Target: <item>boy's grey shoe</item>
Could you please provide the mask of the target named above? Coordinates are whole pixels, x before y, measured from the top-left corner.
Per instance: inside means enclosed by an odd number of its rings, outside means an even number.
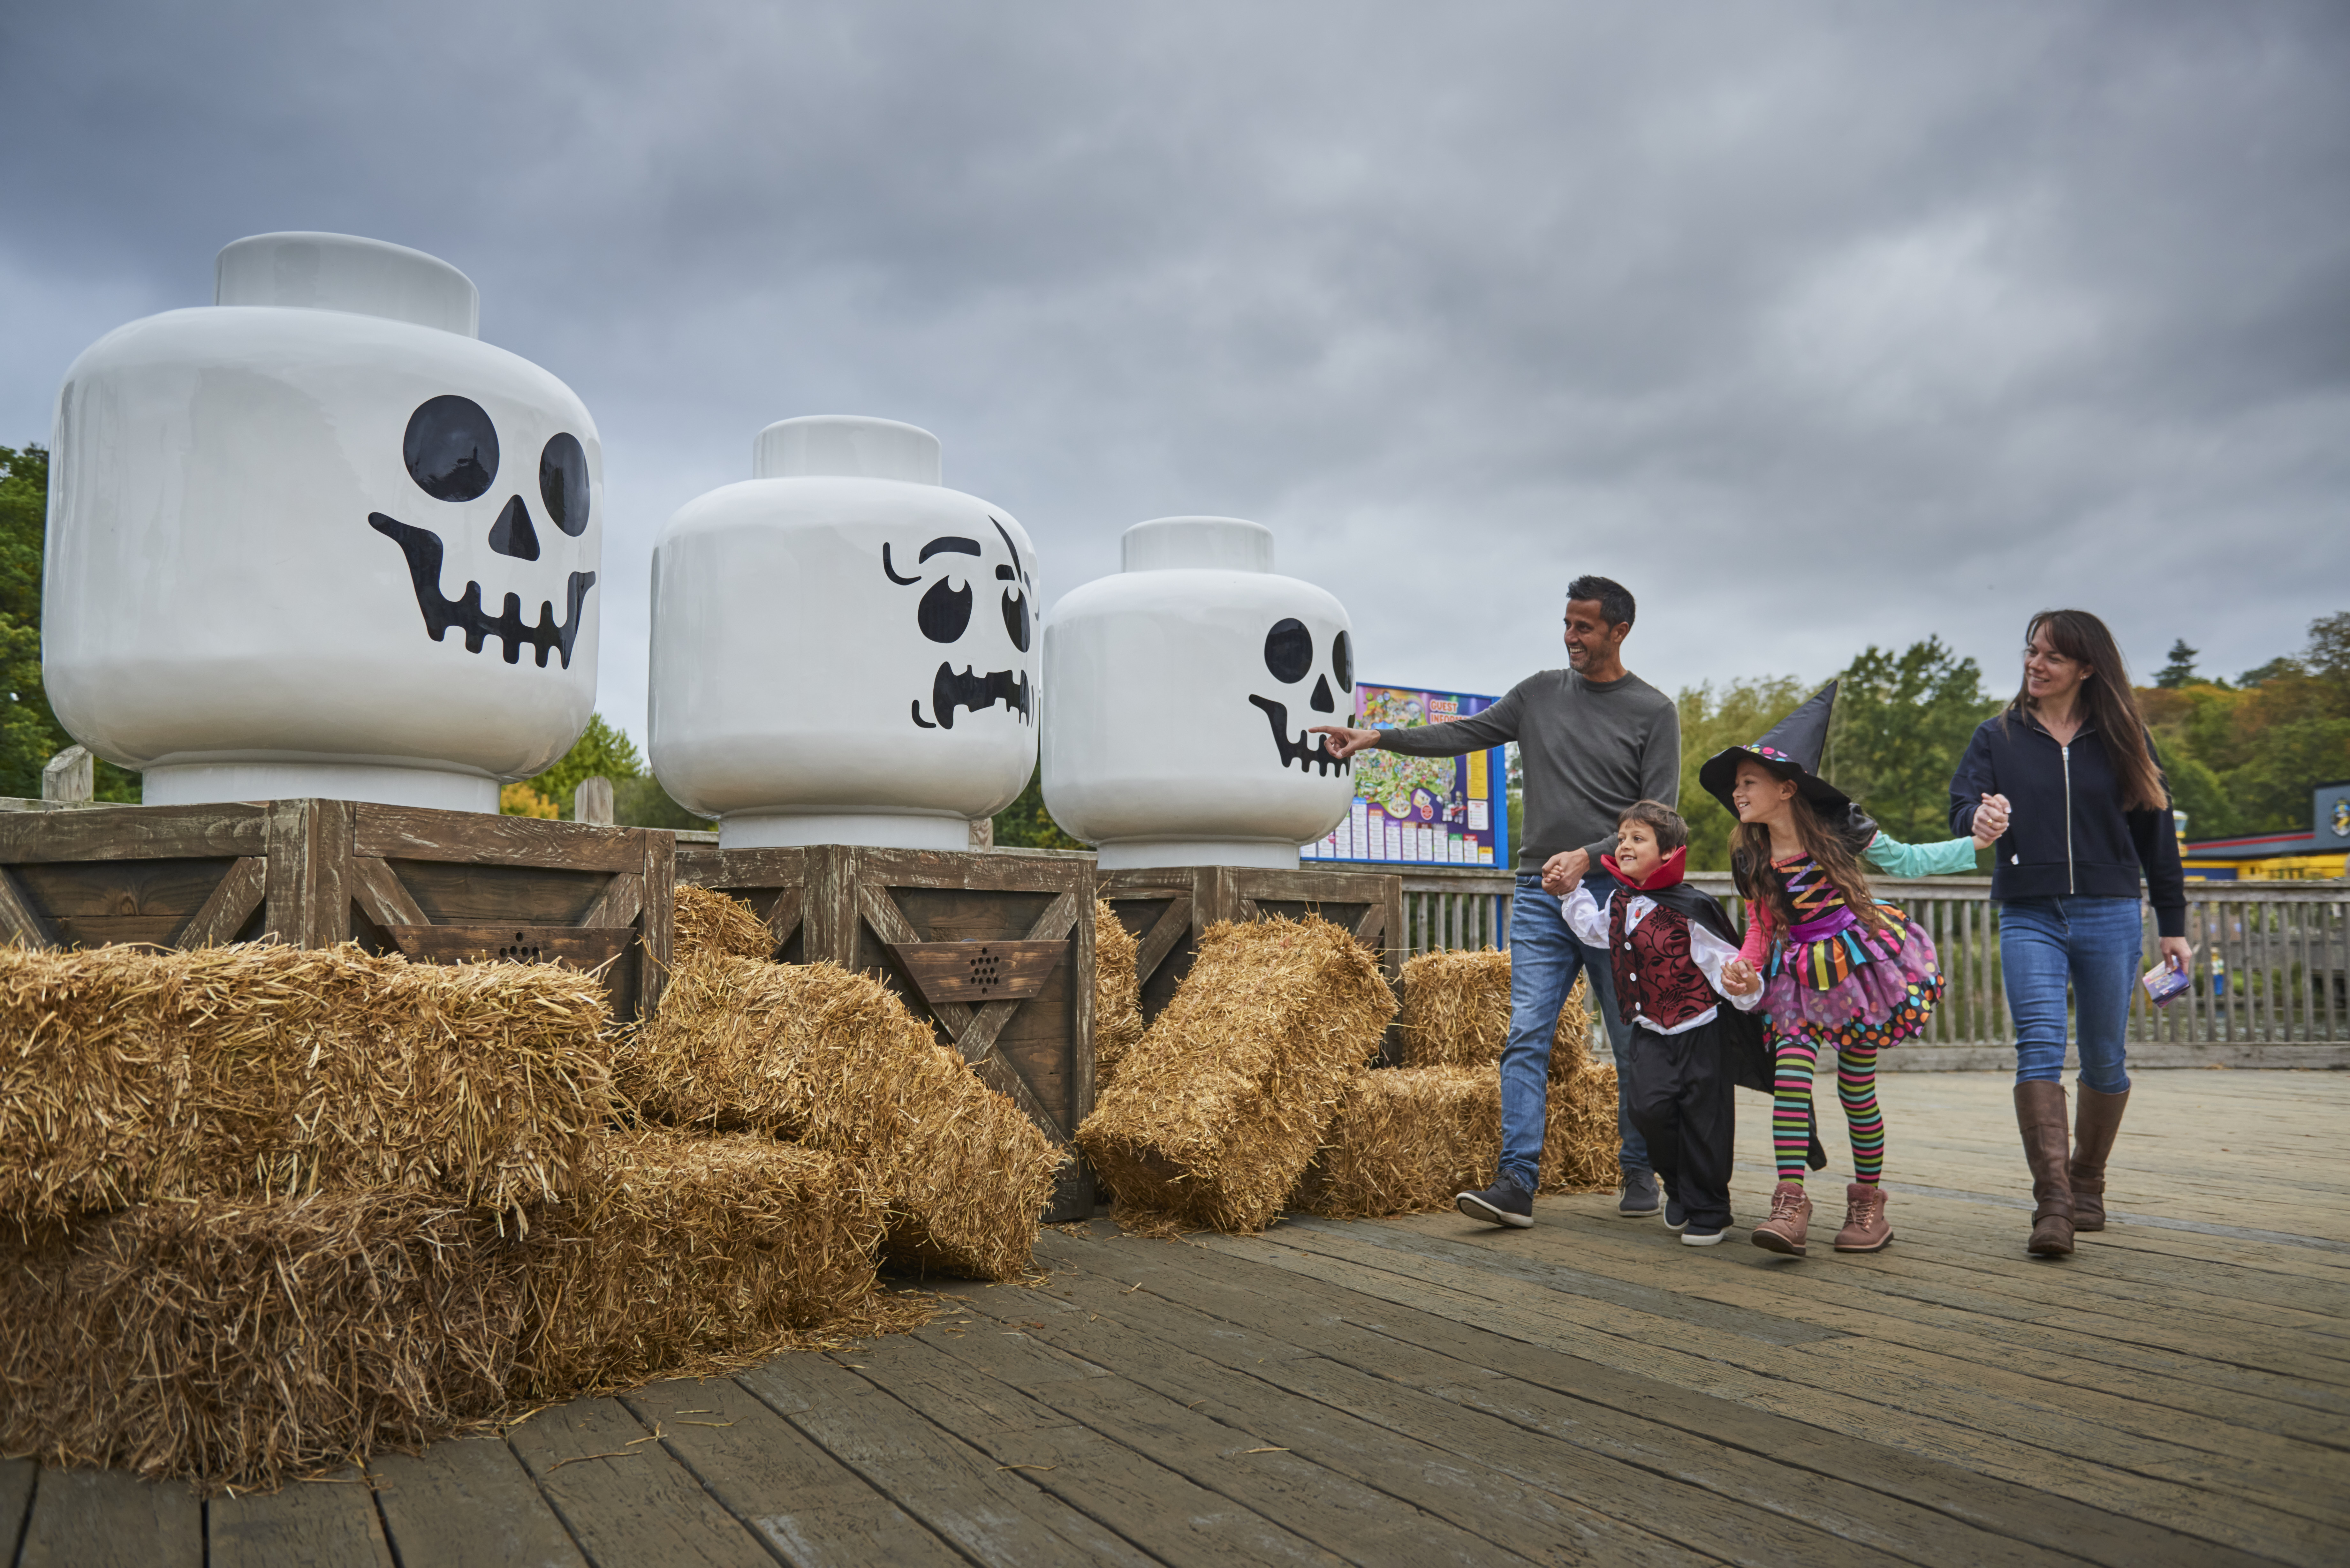
[[[1664,1222],[1667,1230],[1677,1232],[1681,1231],[1690,1224],[1685,1208],[1678,1199],[1667,1196],[1664,1208]]]
[[[1618,1212],[1622,1217],[1646,1219],[1656,1215],[1660,1207],[1659,1183],[1652,1171],[1633,1171],[1626,1174]]]
[[[1501,1175],[1491,1188],[1480,1191],[1458,1193],[1455,1206],[1464,1215],[1488,1222],[1513,1228],[1532,1228],[1532,1192],[1508,1175]]]
[[[1683,1244],[1692,1246],[1708,1246],[1719,1244],[1724,1233],[1724,1227],[1691,1224],[1682,1231],[1680,1239]]]

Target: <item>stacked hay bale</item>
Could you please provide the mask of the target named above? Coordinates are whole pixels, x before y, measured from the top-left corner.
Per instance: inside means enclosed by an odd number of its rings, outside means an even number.
[[[672,964],[681,964],[703,954],[712,953],[766,960],[774,955],[776,944],[769,927],[748,906],[721,892],[691,885],[679,885],[673,894]]]
[[[1094,1025],[1097,1095],[1110,1082],[1121,1062],[1144,1033],[1139,972],[1139,944],[1106,901],[1097,900],[1095,907],[1096,1002]]]
[[[597,979],[550,965],[414,966],[395,956],[257,945],[166,953],[118,947],[75,953],[0,950],[0,1450],[218,1482],[265,1484],[393,1444],[413,1447],[523,1397],[547,1398],[775,1349],[824,1323],[873,1321],[877,1205],[828,1156],[783,1147],[614,1129],[610,1018]]]
[[[900,1265],[987,1279],[1014,1279],[1029,1269],[1039,1217],[1066,1156],[1012,1101],[990,1088],[883,984],[830,963],[784,965],[706,951],[675,970],[657,1016],[624,1043],[617,1064],[620,1090],[645,1116],[673,1127],[702,1131],[751,1131],[796,1142],[839,1158],[880,1206],[884,1218],[883,1255]]]
[[[1509,956],[1501,952],[1445,951],[1420,955],[1403,965],[1400,1028],[1406,1065],[1360,1073],[1349,1085],[1316,1157],[1292,1195],[1292,1202],[1309,1212],[1342,1219],[1429,1211],[1450,1208],[1457,1192],[1489,1186],[1497,1174],[1502,1138],[1498,1065],[1510,1027]],[[1580,981],[1563,1009],[1554,1035],[1539,1189],[1551,1193],[1612,1189],[1618,1182],[1615,1069],[1590,1060],[1586,985]]]
[[[1126,1057],[1076,1139],[1118,1199],[1122,1214],[1220,1231],[1251,1232],[1268,1225],[1312,1158],[1350,1080],[1376,1054],[1397,1005],[1374,957],[1338,925],[1311,918],[1213,924],[1201,937],[1193,966],[1169,1004]]]

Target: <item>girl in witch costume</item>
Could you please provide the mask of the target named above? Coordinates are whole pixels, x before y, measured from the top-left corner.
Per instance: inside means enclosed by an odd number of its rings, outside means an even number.
[[[1803,1184],[1813,1119],[1813,1079],[1819,1053],[1833,1048],[1854,1154],[1856,1179],[1848,1185],[1846,1222],[1834,1241],[1839,1251],[1875,1251],[1892,1241],[1883,1192],[1884,1125],[1875,1092],[1878,1053],[1920,1033],[1944,987],[1928,933],[1870,893],[1865,864],[1900,877],[1972,871],[1976,848],[1993,841],[2005,818],[2005,802],[1987,797],[1973,836],[1915,846],[1892,839],[1817,772],[1836,688],[1833,680],[1757,742],[1728,748],[1704,763],[1700,783],[1733,813],[1732,870],[1751,913],[1740,963],[1760,971],[1773,1069],[1773,1146],[1777,1177],[1770,1218],[1752,1231],[1753,1244],[1776,1252],[1804,1255],[1811,1207]],[[1724,976],[1733,985],[1747,978],[1742,971]]]

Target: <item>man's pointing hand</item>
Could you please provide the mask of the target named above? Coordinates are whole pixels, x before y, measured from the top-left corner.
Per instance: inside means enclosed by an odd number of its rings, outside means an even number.
[[[1311,726],[1308,732],[1326,736],[1328,753],[1336,761],[1346,761],[1359,752],[1376,747],[1380,732],[1375,729],[1358,729],[1333,726]]]

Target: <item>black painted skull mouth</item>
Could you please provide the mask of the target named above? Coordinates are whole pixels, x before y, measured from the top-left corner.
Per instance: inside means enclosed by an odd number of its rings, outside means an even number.
[[[1285,769],[1294,763],[1304,772],[1316,772],[1325,776],[1335,771],[1343,776],[1351,774],[1351,762],[1336,759],[1329,754],[1327,736],[1312,736],[1310,732],[1301,732],[1296,739],[1291,740],[1288,730],[1288,711],[1286,704],[1251,693],[1248,701],[1263,711],[1269,721],[1274,740]]]
[[[546,668],[550,651],[558,652],[563,668],[568,669],[577,636],[584,621],[583,604],[598,577],[594,572],[568,573],[565,620],[556,624],[551,602],[543,599],[536,625],[524,623],[520,596],[507,592],[501,613],[491,617],[484,607],[482,585],[470,579],[460,599],[446,598],[439,587],[445,548],[434,532],[401,523],[381,513],[369,514],[369,525],[400,545],[409,568],[418,607],[432,639],[440,643],[452,627],[463,631],[468,653],[481,653],[487,637],[501,639],[504,663],[517,664],[524,647],[534,649],[537,667]]]
[[[1005,670],[977,676],[970,664],[958,675],[948,662],[941,662],[935,673],[931,701],[936,723],[923,720],[920,699],[913,699],[910,707],[912,721],[922,729],[952,729],[957,707],[974,712],[988,711],[1000,701],[1008,711],[1016,711],[1024,722],[1033,723],[1033,691],[1025,672]]]

